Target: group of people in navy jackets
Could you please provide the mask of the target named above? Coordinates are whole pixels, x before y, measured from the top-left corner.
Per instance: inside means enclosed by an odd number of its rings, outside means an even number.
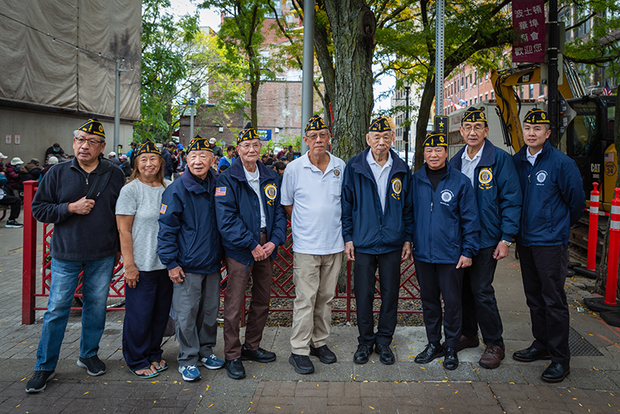
[[[75,163],[51,171],[40,184],[32,206],[36,219],[56,224],[52,244],[52,285],[33,377],[27,383],[26,392],[41,392],[53,378],[78,272],[84,271],[83,339],[77,364],[93,376],[107,372],[97,353],[105,321],[105,299],[113,267],[121,252],[125,258],[128,295],[123,350],[129,369],[140,378],[152,378],[169,367],[162,355],[161,340],[171,301],[179,347],[178,370],[185,381],[200,380],[199,364],[209,369],[226,368],[229,378],[240,379],[246,376],[242,361],[275,362],[277,354],[260,346],[269,308],[271,276],[278,246],[286,240],[287,215],[291,218],[294,256],[293,279],[296,287],[289,362],[297,373],[309,374],[315,371],[310,355],[327,365],[338,361],[328,344],[332,301],[343,256],[354,262],[354,287],[359,337],[353,362],[365,365],[374,351],[383,365],[396,362],[391,347],[396,324],[401,261],[414,259],[428,343],[414,360],[424,365],[442,356],[445,369],[458,369],[458,351],[480,346],[479,329],[485,346],[478,364],[486,369],[498,368],[505,355],[502,323],[492,285],[497,262],[507,256],[515,241],[535,340],[528,348],[512,353],[516,361],[552,360],[540,377],[546,382],[560,382],[570,373],[569,317],[564,285],[567,273],[569,228],[580,218],[586,201],[581,178],[575,162],[548,143],[551,132],[548,115],[540,109],[530,110],[523,120],[524,146],[513,157],[487,140],[489,129],[483,110],[471,107],[465,113],[459,130],[466,145],[448,162],[448,137],[438,132],[429,133],[423,144],[425,164],[414,174],[392,149],[395,135],[387,117],[372,119],[366,139],[368,147],[346,163],[328,152],[331,133],[320,116],[311,117],[302,136],[310,151],[289,164],[282,179],[260,162],[261,141],[255,129],[248,125],[238,136],[239,159],[217,177],[211,167],[214,152],[205,139],[194,139],[189,146],[185,173],[172,183],[164,179],[162,154],[151,141],[140,145],[137,171],[121,190],[123,180],[100,156],[106,145],[101,122],[91,119],[74,132]],[[224,303],[224,360],[212,353],[216,342],[222,260],[228,272]],[[252,293],[242,344],[239,325],[250,280]],[[374,322],[373,305],[377,275],[381,300],[377,327]],[[61,183],[72,179],[71,191],[61,194],[53,190]],[[162,299],[148,300],[156,292]]]

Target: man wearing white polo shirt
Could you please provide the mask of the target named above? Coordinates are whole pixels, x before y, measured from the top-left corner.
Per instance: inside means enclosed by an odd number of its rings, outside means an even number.
[[[315,115],[308,121],[303,139],[310,149],[307,153],[288,164],[284,172],[281,189],[281,204],[291,218],[292,226],[294,260],[293,277],[296,288],[296,297],[294,304],[291,340],[292,352],[289,360],[298,374],[309,374],[314,372],[314,366],[308,355],[317,356],[322,363],[329,364],[336,362],[336,355],[327,347],[326,340],[329,335],[331,320],[331,304],[335,291],[339,272],[342,264],[344,247],[341,226],[341,191],[343,174],[346,164],[341,160],[328,152],[327,148],[331,135],[322,118]]]

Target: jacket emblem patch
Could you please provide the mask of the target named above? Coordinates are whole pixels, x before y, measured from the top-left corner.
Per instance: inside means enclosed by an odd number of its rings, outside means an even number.
[[[226,194],[227,187],[216,187],[215,192],[215,196],[225,196]]]
[[[489,189],[493,187],[493,186],[494,185],[490,184],[493,178],[493,174],[491,169],[489,168],[484,168],[480,170],[478,177],[479,184],[479,188],[484,189]]]
[[[167,209],[167,205],[163,204],[161,204],[160,213],[161,214],[165,214]]]
[[[454,198],[454,195],[452,191],[448,189],[446,189],[441,192],[441,204],[449,205],[450,201]]]
[[[536,180],[539,186],[540,185],[544,185],[543,183],[545,182],[548,175],[548,174],[545,170],[541,170],[536,173]]]
[[[400,196],[402,189],[402,181],[398,178],[394,178],[391,182],[392,193],[391,196],[397,200],[400,200]]]
[[[270,184],[264,187],[265,194],[267,198],[267,203],[272,206],[277,195],[277,189],[275,185],[274,184]]]

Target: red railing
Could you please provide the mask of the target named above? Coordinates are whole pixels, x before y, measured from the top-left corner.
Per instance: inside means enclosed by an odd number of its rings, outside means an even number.
[[[23,279],[22,324],[34,324],[36,310],[46,310],[46,306],[36,306],[36,299],[42,297],[48,297],[51,280],[51,258],[49,254],[50,242],[53,231],[53,226],[44,222],[43,229],[43,251],[41,265],[41,285],[39,290],[36,289],[37,282],[36,259],[37,222],[32,215],[31,204],[38,182],[34,181],[24,182]],[[272,278],[271,293],[271,299],[294,299],[292,239],[289,231],[285,245],[278,248],[277,258],[274,262],[274,273]],[[347,322],[351,321],[351,315],[354,310],[352,303],[353,295],[351,283],[351,262],[346,262],[346,287],[336,288],[335,299],[342,300],[335,302],[331,311],[345,313]],[[419,289],[413,268],[413,262],[405,263],[401,271],[401,281],[399,301],[403,303],[419,299]],[[115,265],[114,274],[110,287],[110,298],[124,298],[124,271],[122,261]],[[226,268],[222,267],[221,296],[223,297],[227,280]],[[292,312],[292,300],[290,307],[271,307],[270,312]],[[421,309],[403,309],[400,305],[398,313],[421,313]],[[81,300],[81,283],[79,283],[74,296]],[[122,306],[109,306],[108,310],[125,310]],[[375,286],[376,294],[375,299],[380,299],[378,286]],[[249,302],[250,294],[246,294],[246,312]],[[72,307],[72,310],[80,310],[82,307]]]

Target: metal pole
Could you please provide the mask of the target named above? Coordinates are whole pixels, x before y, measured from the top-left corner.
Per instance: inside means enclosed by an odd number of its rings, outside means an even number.
[[[120,108],[120,66],[121,60],[116,58],[115,84],[115,104],[114,127],[114,134],[113,151],[118,152],[119,140]]]
[[[408,153],[409,145],[409,99],[410,87],[406,85],[405,89],[406,95],[406,108],[405,129],[403,135],[403,139],[405,147],[405,161],[408,167],[409,167]]]
[[[438,0],[436,3],[436,48],[436,62],[435,85],[435,115],[440,116],[444,114],[443,110],[444,102],[443,98],[444,74],[444,25],[445,5],[444,0]]]
[[[548,55],[549,59],[548,72],[548,111],[551,128],[550,142],[553,146],[557,146],[559,141],[559,115],[558,111],[559,105],[558,76],[558,59],[559,37],[558,12],[557,0],[549,0],[549,44]]]
[[[314,48],[314,30],[315,8],[315,0],[304,0],[304,29],[303,52],[303,69],[302,84],[302,106],[301,135],[304,135],[303,129],[306,124],[313,113],[313,92]],[[309,150],[302,138],[301,143],[301,154],[304,154]]]
[[[194,137],[194,97],[190,98],[190,134],[189,141],[191,141]]]

